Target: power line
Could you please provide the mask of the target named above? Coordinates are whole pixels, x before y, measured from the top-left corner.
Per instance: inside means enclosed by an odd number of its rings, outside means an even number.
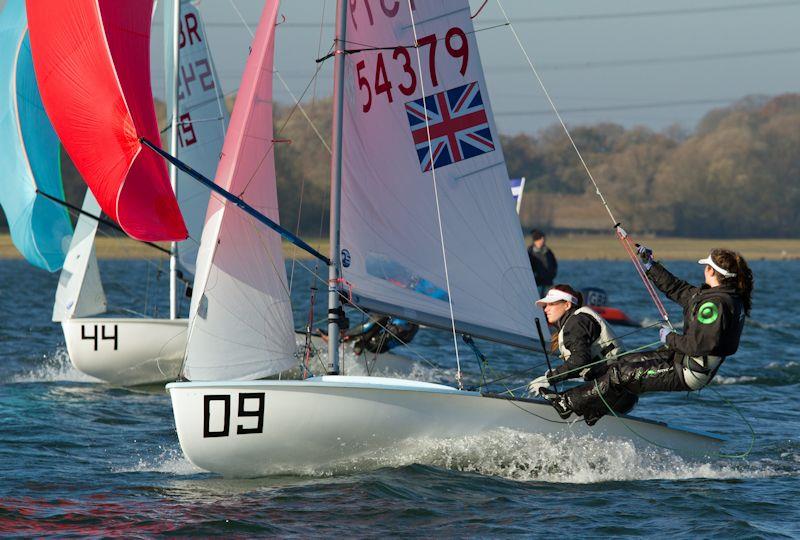
[[[765,56],[795,54],[800,53],[800,47],[786,47],[771,49],[702,54],[696,55],[684,55],[657,57],[579,62],[547,63],[541,63],[540,69],[553,71],[565,70],[593,69],[598,68],[688,62],[697,62]],[[282,74],[288,78],[298,78],[307,79],[309,69],[281,69]],[[503,73],[523,71],[521,67],[513,66],[491,66],[488,71],[492,73]],[[223,69],[218,72],[223,79],[238,80],[240,71],[232,69]],[[331,78],[332,74],[322,74],[322,79]],[[161,82],[164,77],[156,76],[152,79]]]
[[[740,98],[718,98],[714,99],[706,99],[663,101],[637,104],[614,105],[601,107],[579,108],[559,108],[560,112],[565,113],[591,113],[600,112],[632,110],[654,108],[665,108],[679,106],[710,105],[728,104],[738,100]],[[497,117],[510,116],[539,116],[552,114],[552,109],[538,109],[540,110],[495,111],[493,115]]]
[[[599,13],[580,15],[546,16],[542,17],[520,17],[514,18],[513,23],[545,23],[628,18],[698,14],[704,14],[722,12],[772,8],[800,6],[800,2],[796,0],[780,0],[770,2],[738,4],[723,6],[707,6],[691,8],[609,13]],[[480,22],[487,24],[495,24],[506,20],[492,19],[485,19]]]
[[[609,13],[597,13],[581,15],[564,15],[533,17],[518,17],[513,20],[514,24],[523,23],[545,23],[616,19],[645,17],[686,15],[775,8],[800,6],[800,0],[776,0],[775,1],[756,3],[746,3],[723,6],[704,6],[692,8],[654,10],[650,11],[640,11]],[[319,23],[311,22],[298,22],[286,21],[280,25],[284,27],[319,29]],[[241,21],[231,22],[205,22],[205,27],[232,28],[241,28]],[[498,19],[480,19],[480,23],[491,24],[497,24],[506,21]],[[162,22],[155,21],[152,26],[163,26]],[[247,22],[248,25],[256,26],[258,22]],[[333,27],[333,23],[325,23],[325,27]]]
[[[658,57],[592,61],[582,62],[548,63],[542,63],[539,67],[543,70],[569,70],[642,65],[663,64],[685,62],[698,62],[714,60],[734,59],[752,57],[792,54],[800,53],[800,47],[787,47],[783,48],[703,54],[695,55],[682,55]],[[521,68],[512,66],[502,66],[490,68],[489,72],[510,72],[521,71]]]

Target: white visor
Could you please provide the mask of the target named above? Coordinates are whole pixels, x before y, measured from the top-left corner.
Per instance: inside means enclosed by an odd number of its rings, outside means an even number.
[[[727,278],[736,276],[736,273],[730,272],[722,268],[713,261],[710,254],[706,258],[698,260],[698,263],[710,266],[716,271],[724,277]]]
[[[542,305],[554,303],[558,302],[563,301],[571,302],[572,304],[577,305],[578,301],[576,297],[566,292],[553,288],[548,291],[545,297],[537,301],[536,300],[536,304],[541,306]]]

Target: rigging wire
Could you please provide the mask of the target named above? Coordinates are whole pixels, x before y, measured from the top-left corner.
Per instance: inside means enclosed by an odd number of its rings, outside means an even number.
[[[295,235],[299,235],[302,216],[305,191],[306,175],[302,175],[301,180],[296,223],[295,230]],[[319,57],[321,52],[323,32],[323,26],[325,18],[326,0],[323,0],[323,4],[321,12],[320,23],[320,28],[318,36],[318,44],[316,57]],[[289,279],[289,287],[290,293],[293,287],[294,275],[298,251],[296,246],[292,247],[292,261]],[[315,107],[317,99],[317,76],[313,77],[312,100],[311,105],[312,109]],[[313,315],[313,304],[310,308]],[[331,154],[329,147],[327,152]]]
[[[496,1],[520,49],[525,57],[531,70],[565,133],[578,158],[594,187],[596,193],[599,197],[611,220],[616,234],[628,253],[635,268],[642,279],[645,287],[653,300],[660,314],[670,328],[673,328],[667,312],[646,275],[641,263],[638,258],[633,252],[629,237],[613,214],[589,167],[573,138],[563,118],[549,93],[530,56],[521,41],[502,4],[501,0]]]
[[[410,343],[403,342],[400,338],[385,326],[379,324],[380,327],[390,335],[396,339],[412,354],[432,368],[443,373],[446,371],[443,367],[425,357]],[[318,274],[316,270],[313,270],[309,267],[303,264],[302,260],[298,259],[298,264],[316,279],[327,286],[328,280]],[[358,305],[354,304],[349,305],[365,317],[369,317],[369,313]]]
[[[318,289],[312,281],[310,291],[309,310],[305,332],[303,372],[304,379],[308,374],[308,367],[312,350],[311,334],[313,326],[315,305]],[[296,224],[296,234],[299,234],[303,208],[306,177],[303,175],[301,183]],[[318,58],[321,51],[326,7],[327,1],[323,0],[318,37],[317,53]],[[290,293],[293,286],[298,250],[294,247],[292,253],[292,261],[289,285]],[[313,79],[312,100],[311,105],[312,109],[316,106],[317,98],[317,79],[316,75]],[[320,221],[320,225],[318,237],[321,238],[324,225],[324,221]],[[319,271],[319,262],[318,259],[315,263],[315,272]],[[320,354],[315,354],[319,361],[323,363]],[[325,144],[329,156],[331,153],[331,149]],[[322,211],[321,217],[325,216],[326,212]],[[306,118],[310,123],[310,118]],[[326,203],[330,199],[326,198]]]
[[[426,134],[431,165],[431,173],[440,239],[446,286],[448,297],[448,302],[457,367],[456,380],[459,390],[463,389],[463,385],[458,343],[455,321],[452,296],[447,261],[447,257],[439,199],[434,156],[431,137],[430,123],[427,113],[425,119]],[[406,0],[411,21],[411,26],[413,34],[417,59],[417,66],[420,74],[424,73],[421,61],[421,56],[415,20],[411,0]],[[424,102],[425,92],[424,77],[419,77],[420,89]]]
[[[739,459],[744,459],[751,453],[755,443],[756,434],[751,424],[737,407],[731,402],[725,398],[715,389],[711,388],[717,395],[720,399],[730,406],[737,413],[748,428],[751,434],[751,440],[747,450],[742,453],[732,454],[728,454],[720,452],[714,452],[715,455],[722,458]],[[637,437],[654,446],[673,451],[678,451],[677,449],[669,446],[660,444],[650,439],[631,427],[625,422],[620,417],[608,403],[599,388],[597,380],[594,381],[597,393],[603,403],[613,416],[620,420],[627,430]],[[687,452],[706,457],[707,453],[697,452]],[[681,453],[687,453],[685,450]]]
[[[324,63],[317,63],[316,69],[299,98],[293,93],[277,68],[273,63],[273,71],[284,88],[294,101],[294,105],[286,117],[284,122],[276,132],[280,135],[286,127],[296,111],[299,109],[313,131],[328,153],[332,153],[330,147],[300,102],[313,84],[313,95],[316,100],[316,81]],[[253,32],[233,0],[228,0],[239,18],[241,23],[253,38]],[[292,264],[289,285],[289,292],[292,288],[297,254],[296,247],[292,254]],[[299,231],[304,185],[305,178],[301,187],[301,198],[296,229]],[[306,364],[310,348],[310,335],[306,335]],[[316,298],[315,291],[312,291],[311,304],[311,316],[313,320],[313,308]],[[320,238],[324,223],[324,217],[327,213],[322,211],[320,225]],[[273,140],[264,157],[269,154],[275,144]],[[320,29],[320,36],[318,44],[318,51],[321,46],[322,31]],[[245,191],[252,180],[252,177],[245,187]],[[319,268],[319,261],[314,268]],[[322,19],[324,20],[324,6]],[[331,50],[335,47],[332,43]]]
[[[318,138],[329,152],[332,151],[301,103],[301,101],[322,69],[322,63],[318,64],[314,73],[299,98],[293,93],[279,71],[273,62],[273,72],[295,103],[281,127],[277,130],[277,134],[280,134],[289,122],[296,111],[299,110],[309,123],[312,129]],[[247,23],[233,0],[228,0],[232,7],[239,17],[242,24],[253,39],[255,34]],[[256,172],[260,167],[261,163],[273,150],[275,142],[273,139],[270,144],[256,169]],[[239,196],[243,195],[255,175],[253,172],[253,175],[247,183]]]

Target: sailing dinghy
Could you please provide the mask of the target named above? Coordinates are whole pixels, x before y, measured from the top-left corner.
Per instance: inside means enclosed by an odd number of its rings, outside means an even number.
[[[337,333],[338,288],[342,278],[351,284],[354,304],[429,325],[530,349],[536,348],[532,327],[537,316],[535,284],[525,252],[487,92],[466,0],[365,5],[340,0],[337,12],[337,50],[335,74],[334,147],[332,169],[329,335]],[[201,245],[183,375],[190,381],[167,384],[183,453],[198,467],[228,476],[248,477],[287,472],[302,472],[394,451],[406,442],[424,438],[439,440],[507,428],[521,432],[631,439],[629,426],[654,443],[689,452],[714,452],[722,441],[714,437],[644,420],[606,417],[592,428],[560,419],[548,404],[541,401],[485,395],[444,385],[398,379],[331,375],[296,381],[255,380],[281,372],[293,363],[290,312],[278,235],[265,231],[236,208],[236,197],[211,202]],[[242,197],[256,201],[270,219],[277,219],[275,177],[271,141],[271,90],[273,39],[278,1],[266,1],[237,100],[216,180],[220,187],[237,194],[244,179],[254,179]],[[338,349],[329,348],[330,372],[338,372]],[[413,43],[424,45],[417,56]]]
[[[1,88],[9,91],[3,102],[9,104],[0,117],[0,127],[8,143],[0,147],[0,159],[9,173],[3,177],[7,184],[0,192],[0,200],[9,222],[12,239],[29,264],[52,272],[62,268],[52,318],[59,322],[68,316],[91,316],[106,311],[106,298],[100,280],[93,244],[98,220],[86,217],[99,215],[99,205],[88,190],[81,215],[74,232],[66,208],[57,202],[65,199],[60,170],[59,141],[44,110],[35,77],[28,34],[24,0],[9,0],[0,14],[0,39],[2,43],[2,70],[10,84]]]
[[[136,134],[157,135],[149,72],[149,38],[152,10],[152,0],[121,3],[97,0],[73,6],[68,3],[29,2],[41,85],[46,89],[44,101],[65,141],[65,147],[91,189],[99,194],[100,206],[89,192],[77,226],[84,234],[74,236],[67,258],[70,268],[62,271],[52,320],[61,322],[70,359],[78,370],[115,385],[153,384],[176,379],[185,350],[187,319],[178,318],[177,269],[191,277],[209,195],[206,189],[172,169],[169,182],[162,162],[140,149]],[[172,151],[200,171],[210,175],[216,168],[228,117],[200,13],[188,0],[176,1],[165,6],[166,30],[168,112],[172,120]],[[170,318],[90,317],[106,312],[105,301],[97,303],[97,289],[102,290],[94,260],[86,257],[97,228],[87,216],[100,216],[100,209],[116,220],[131,237],[147,240],[178,239],[187,235],[180,232],[180,207],[189,237],[172,245],[170,267]],[[123,131],[127,139],[119,148],[109,147],[106,131],[113,119],[99,116],[108,109],[117,112],[116,120],[133,132]],[[129,162],[127,170],[118,170],[118,163],[96,158],[97,148],[105,148],[120,161]],[[70,57],[57,47],[59,39],[80,45]],[[54,16],[67,16],[68,24],[50,28]],[[173,183],[179,205],[174,206],[174,197],[163,189]],[[122,61],[125,67],[119,75],[115,67]],[[89,126],[97,131],[79,130],[75,126]],[[129,116],[118,107],[131,107]],[[157,219],[138,221],[151,214]],[[59,10],[59,15],[52,14],[51,6]],[[148,208],[151,193],[157,194]],[[66,94],[70,107],[62,104]],[[137,192],[141,188],[153,190],[147,193]]]

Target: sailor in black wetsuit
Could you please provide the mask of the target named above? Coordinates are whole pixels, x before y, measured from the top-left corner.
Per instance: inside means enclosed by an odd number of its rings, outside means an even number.
[[[412,341],[420,326],[408,321],[394,317],[379,315],[374,315],[365,323],[347,332],[345,339],[354,339],[353,351],[358,356],[364,351],[378,354],[386,352],[398,346],[407,344]]]
[[[556,382],[583,377],[587,381],[592,380],[604,373],[607,368],[605,364],[598,364],[597,361],[607,357],[614,357],[620,350],[621,344],[606,321],[590,308],[583,306],[582,295],[568,285],[559,284],[550,289],[545,297],[536,302],[544,308],[548,322],[556,333],[553,338],[553,350],[558,352],[564,363],[545,375],[531,381],[528,387],[530,394],[537,394],[540,389],[547,387]]]
[[[637,396],[645,392],[660,391],[687,391],[698,390],[710,382],[726,357],[736,353],[746,317],[750,313],[753,276],[744,258],[736,252],[715,248],[707,258],[697,261],[704,266],[705,284],[697,287],[675,277],[653,258],[652,251],[642,246],[639,251],[648,275],[656,287],[684,308],[684,334],[677,334],[663,327],[659,334],[664,347],[657,350],[623,356],[610,366],[607,372],[593,381],[562,393],[541,389],[540,394],[549,399],[562,418],[568,418],[572,412],[582,417],[590,426],[608,412],[609,405],[619,414],[628,411],[618,410],[615,404],[627,394]]]

